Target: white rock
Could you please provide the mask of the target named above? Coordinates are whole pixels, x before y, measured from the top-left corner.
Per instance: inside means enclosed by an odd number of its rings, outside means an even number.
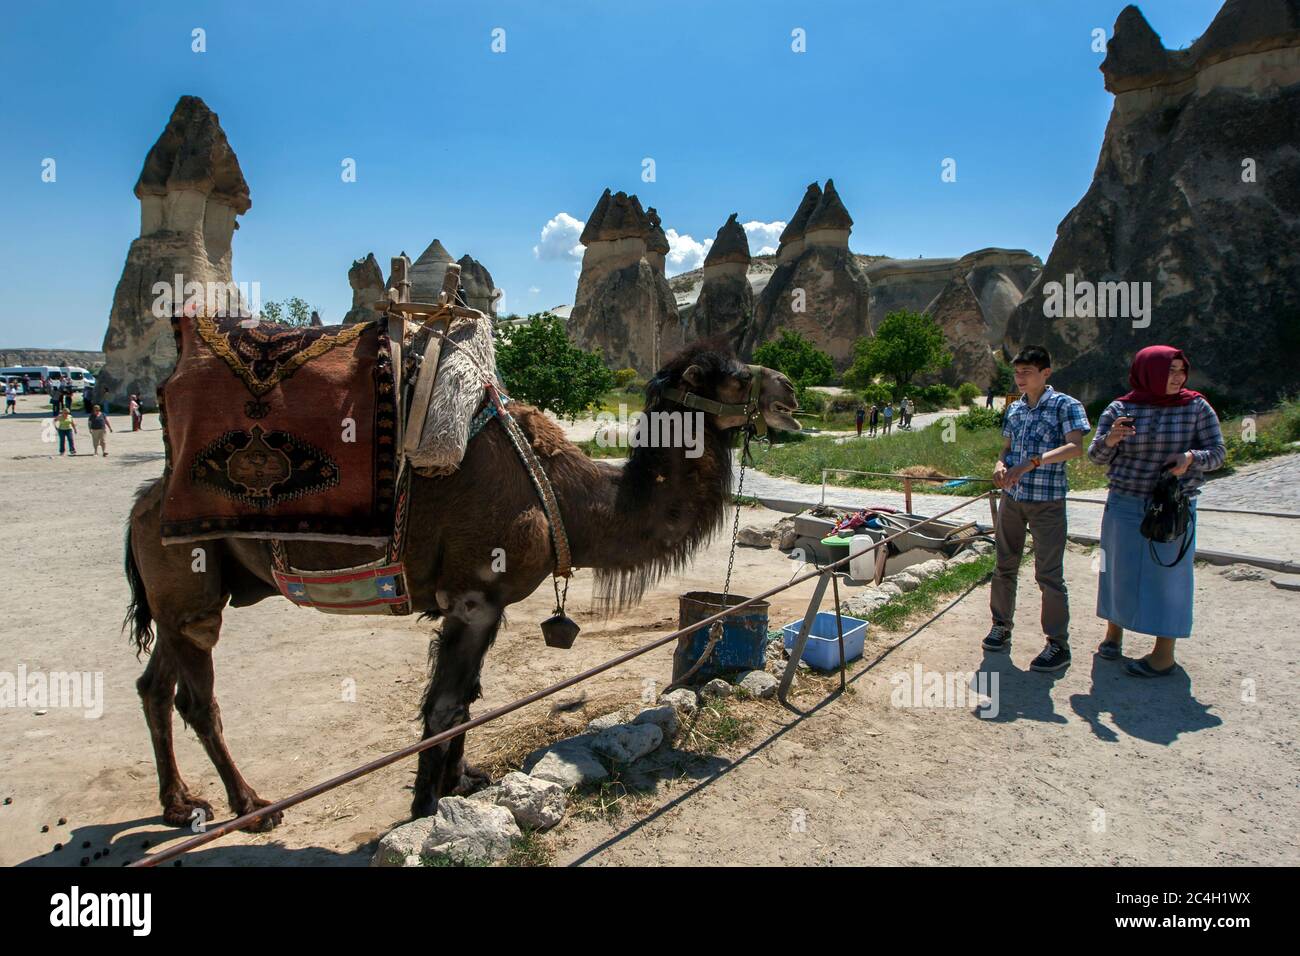
[[[625,722],[625,718],[621,710],[606,714],[598,717],[589,722],[586,728],[587,733],[597,734],[602,731],[610,727],[619,725]]]
[[[729,697],[733,691],[732,686],[726,681],[721,678],[716,678],[706,683],[700,690],[701,697]]]
[[[972,549],[968,548],[957,553],[948,563],[954,565],[960,565],[970,563],[979,560],[980,554]]]
[[[880,593],[890,597],[896,597],[904,591],[891,579],[881,583],[876,589]]]
[[[668,704],[685,712],[688,716],[698,710],[699,702],[697,694],[689,688],[679,688],[670,692],[661,695],[659,699],[661,703]]]
[[[921,583],[921,579],[915,575],[909,569],[891,576],[890,581],[903,593],[909,592],[915,589]]]
[[[545,829],[555,825],[563,818],[567,805],[567,799],[564,788],[556,783],[532,777],[519,772],[512,772],[502,779],[496,800],[497,804],[509,810],[518,825],[539,829]]]
[[[622,725],[609,728],[597,735],[591,749],[617,763],[628,764],[651,752],[663,742],[663,733],[658,725],[651,723],[633,725]]]
[[[740,680],[737,686],[753,698],[766,699],[773,697],[777,691],[778,681],[772,675],[762,671],[748,671]]]
[[[1292,591],[1300,591],[1300,575],[1279,575],[1272,578],[1271,583],[1276,587],[1280,589]]]
[[[472,801],[461,797],[450,796],[440,799],[432,828],[423,845],[423,855],[441,855],[459,863],[472,863],[502,859],[509,853],[512,840],[522,835],[510,811],[505,807]]]
[[[907,571],[918,578],[924,578],[933,576],[943,571],[945,566],[945,561],[942,559],[931,559],[908,568]]]
[[[483,788],[469,795],[467,799],[478,802],[493,804],[497,803],[497,798],[501,790],[501,786],[497,785]]]
[[[657,707],[645,708],[631,721],[632,725],[654,724],[660,728],[664,740],[671,741],[676,738],[679,728],[679,720],[674,706],[666,704]]]
[[[977,553],[982,555],[992,553],[995,549],[995,544],[991,541],[984,539],[978,539],[969,546]]]
[[[740,529],[737,535],[737,544],[744,546],[763,548],[770,548],[778,533],[773,528],[762,528],[755,526],[747,526]]]
[[[412,864],[408,862],[411,857],[415,857],[415,865],[419,865],[419,854],[434,825],[435,817],[431,816],[417,819],[397,827],[386,834],[380,841],[370,865],[377,867],[400,867]]]
[[[1222,576],[1231,581],[1257,581],[1266,579],[1266,572],[1260,568],[1248,565],[1234,565],[1222,572]]]
[[[535,752],[526,759],[524,769],[532,777],[553,782],[567,789],[603,780],[608,776],[608,772],[592,750],[591,745],[595,735],[582,735],[562,740]]]

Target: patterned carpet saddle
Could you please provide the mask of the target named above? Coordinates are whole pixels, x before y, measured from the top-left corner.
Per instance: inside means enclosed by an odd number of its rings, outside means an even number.
[[[166,453],[163,543],[173,544],[219,537],[294,539],[384,545],[391,535],[399,450],[398,401],[386,320],[342,326],[293,327],[241,319],[180,316],[172,319],[179,357],[174,371],[158,390]]]

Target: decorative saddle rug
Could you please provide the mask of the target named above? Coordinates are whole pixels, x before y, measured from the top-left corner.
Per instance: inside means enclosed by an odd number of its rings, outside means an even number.
[[[392,532],[398,457],[397,399],[386,322],[381,320],[344,326],[291,327],[231,318],[180,316],[172,320],[179,355],[174,372],[158,389],[166,455],[162,532],[164,545],[221,537],[279,538],[384,545]]]

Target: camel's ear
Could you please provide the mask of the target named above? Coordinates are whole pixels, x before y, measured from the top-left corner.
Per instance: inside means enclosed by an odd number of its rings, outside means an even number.
[[[682,380],[692,387],[697,388],[701,387],[704,382],[704,373],[702,368],[698,365],[692,364],[682,374]]]

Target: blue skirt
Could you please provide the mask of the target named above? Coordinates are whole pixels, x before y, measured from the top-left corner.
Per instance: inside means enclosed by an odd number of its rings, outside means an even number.
[[[1175,567],[1163,567],[1152,558],[1150,541],[1141,535],[1140,529],[1148,499],[1109,491],[1102,522],[1097,613],[1099,617],[1131,631],[1165,638],[1185,638],[1190,635],[1193,617],[1195,530],[1190,531],[1192,539],[1182,560]],[[1160,562],[1170,565],[1177,557],[1182,544],[1181,540],[1164,544],[1153,545]],[[1190,501],[1194,517],[1196,499]]]

